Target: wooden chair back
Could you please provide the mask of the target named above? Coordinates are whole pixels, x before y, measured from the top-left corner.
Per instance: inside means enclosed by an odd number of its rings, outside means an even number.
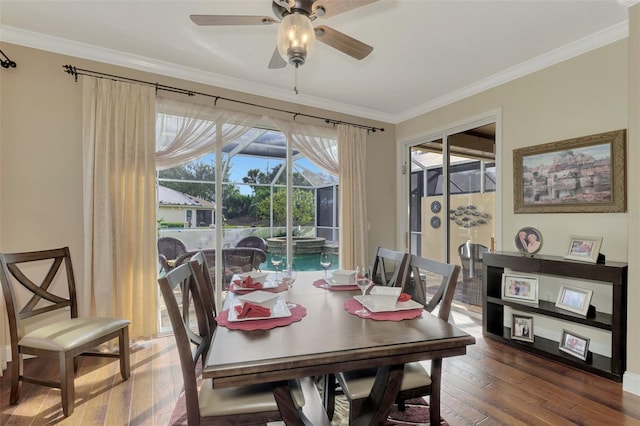
[[[457,282],[461,266],[436,261],[420,257],[415,255],[411,255],[408,263],[407,274],[405,278],[404,291],[412,295],[412,299],[422,304],[428,312],[433,312],[437,306],[439,306],[438,317],[448,322]]]
[[[254,270],[259,269],[260,264],[266,261],[266,253],[260,249],[247,247],[241,247],[237,248],[228,248],[222,249],[222,260],[224,268],[223,281],[223,291],[230,283],[233,275]],[[174,266],[178,266],[191,260],[192,256],[199,252],[203,254],[206,260],[209,270],[210,281],[215,282],[215,249],[204,249],[196,251],[189,251],[183,254],[176,259]]]
[[[198,252],[190,258],[189,264],[195,277],[195,284],[199,286],[200,293],[202,298],[204,313],[206,319],[209,325],[209,329],[210,337],[212,337],[217,325],[215,318],[217,314],[216,303],[216,296],[215,287],[209,273],[208,263],[203,252]]]
[[[375,284],[394,287],[403,285],[403,279],[407,272],[408,262],[410,255],[406,253],[381,247],[378,247],[372,265],[372,277]]]
[[[210,333],[208,324],[204,318],[204,311],[200,289],[196,282],[197,278],[189,264],[183,264],[173,268],[167,275],[158,279],[160,289],[172,327],[180,360],[184,384],[184,389],[187,412],[188,424],[200,424],[200,412],[198,402],[198,389],[196,368],[199,360],[205,356],[210,344]],[[198,323],[198,330],[194,331],[189,321],[189,315],[185,311],[195,311]]]

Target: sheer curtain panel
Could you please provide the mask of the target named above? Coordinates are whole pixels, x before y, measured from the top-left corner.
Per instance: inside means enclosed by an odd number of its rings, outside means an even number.
[[[155,218],[156,202],[155,179],[155,91],[153,87],[83,76],[83,147],[85,256],[84,279],[81,293],[85,314],[126,318],[131,321],[130,334],[132,338],[154,336],[157,332],[157,256]]]
[[[338,135],[339,175],[340,188],[339,193],[339,221],[340,225],[339,232],[340,267],[348,269],[368,265],[370,261],[367,252],[367,227],[366,190],[365,186],[366,178],[366,148],[367,130],[347,125],[337,125],[337,131]]]

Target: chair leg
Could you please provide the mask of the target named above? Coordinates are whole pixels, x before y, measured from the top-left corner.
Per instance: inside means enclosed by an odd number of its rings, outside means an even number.
[[[22,354],[17,351],[12,351],[11,374],[11,385],[10,404],[17,404],[19,400],[20,394],[20,376],[22,372],[23,368],[23,359]]]
[[[122,378],[126,381],[130,376],[130,357],[129,338],[128,327],[123,328],[119,337],[120,370]]]
[[[61,392],[63,412],[66,417],[70,416],[74,410],[75,399],[74,378],[74,358],[70,355],[64,352],[60,352],[59,356]]]
[[[401,412],[403,412],[407,409],[406,408],[405,400],[399,400],[401,401],[397,401],[398,410]]]

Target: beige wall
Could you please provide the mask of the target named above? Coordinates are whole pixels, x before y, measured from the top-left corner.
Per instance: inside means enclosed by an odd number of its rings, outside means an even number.
[[[604,237],[601,250],[609,260],[628,261],[630,214],[513,214],[513,149],[629,127],[628,112],[628,41],[624,40],[609,45],[460,101],[398,125],[397,132],[399,143],[415,140],[419,135],[428,134],[429,129],[438,129],[496,109],[501,110],[501,141],[498,170],[503,190],[497,195],[501,209],[501,223],[496,223],[497,250],[513,251],[513,238],[517,230],[525,226],[534,226],[540,230],[545,240],[540,254],[565,255],[570,235],[599,235]],[[640,325],[637,314],[630,314],[629,319],[628,371],[637,379],[640,372],[639,335],[636,330]],[[638,276],[636,271],[629,279],[629,296],[636,295],[629,305],[632,311],[638,299]],[[628,181],[628,194],[636,193],[640,184],[637,175]],[[637,144],[637,136],[630,134],[627,145]],[[638,208],[630,204],[629,211],[634,211]],[[628,154],[636,152],[635,146]]]

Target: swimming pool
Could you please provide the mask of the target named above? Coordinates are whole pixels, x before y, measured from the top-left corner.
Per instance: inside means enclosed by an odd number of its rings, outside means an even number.
[[[295,255],[293,258],[293,266],[296,271],[320,271],[323,269],[320,265],[320,253],[313,253],[315,254]],[[270,261],[271,259],[271,253],[267,253],[267,260],[259,266],[262,271],[273,271],[275,270]],[[338,254],[330,254],[332,262],[332,264],[329,270],[334,270],[338,268]],[[283,262],[279,269],[282,270],[284,266],[283,265],[287,265],[286,258],[283,258]]]

